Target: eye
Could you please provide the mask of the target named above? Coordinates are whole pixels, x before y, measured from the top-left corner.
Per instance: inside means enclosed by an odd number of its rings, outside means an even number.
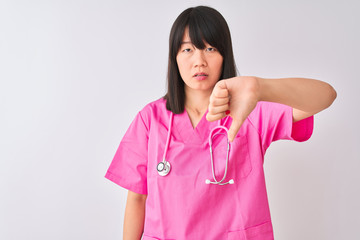
[[[210,47],[206,49],[206,51],[211,52],[212,52],[216,51],[216,48]]]
[[[184,52],[190,52],[192,50],[190,48],[186,48],[186,49],[181,50]]]

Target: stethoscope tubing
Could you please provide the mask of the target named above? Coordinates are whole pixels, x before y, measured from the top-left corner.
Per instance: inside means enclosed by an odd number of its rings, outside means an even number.
[[[210,155],[211,156],[210,161],[211,159],[212,174],[215,181],[216,182],[211,182],[210,180],[206,179],[205,183],[208,184],[215,184],[222,185],[231,184],[235,183],[234,182],[232,178],[229,182],[223,183],[224,179],[225,180],[227,173],[229,159],[230,143],[227,136],[229,130],[225,127],[220,125],[220,121],[219,120],[219,125],[211,130],[211,131],[209,135]],[[223,133],[217,133],[213,135],[213,132],[218,129],[222,129],[226,131],[227,147],[226,163],[225,170],[223,178],[219,181],[217,181],[215,174],[213,160],[213,154],[212,143],[213,137],[214,137],[219,134],[226,135]],[[160,176],[164,176],[168,175],[171,169],[171,167],[170,163],[166,160],[166,156],[170,140],[172,126],[173,118],[173,112],[170,112],[170,119],[168,129],[168,133],[162,161],[158,163],[157,168],[157,170]]]
[[[226,127],[222,126],[218,126],[214,128],[213,128],[210,133],[209,136],[210,154],[211,158],[210,157],[212,170],[213,177],[215,181],[215,184],[219,184],[223,182],[225,180],[227,173],[229,158],[229,156],[230,144],[227,136],[228,130]],[[214,169],[213,158],[212,141],[215,136],[220,134],[223,135],[225,135],[225,136],[227,140],[227,148],[226,163],[224,175],[222,179],[223,180],[218,181],[216,178]],[[226,136],[224,133],[217,133],[213,135],[213,132],[218,129],[222,129],[226,131]],[[214,183],[212,182],[206,181],[206,183]]]
[[[171,131],[172,127],[173,116],[173,112],[171,112],[170,115],[170,119],[168,128],[168,132],[167,139],[164,151],[163,158],[162,162],[158,163],[157,168],[157,170],[160,176],[164,176],[168,175],[171,169],[171,166],[169,162],[167,161],[166,160],[166,156],[170,140]]]

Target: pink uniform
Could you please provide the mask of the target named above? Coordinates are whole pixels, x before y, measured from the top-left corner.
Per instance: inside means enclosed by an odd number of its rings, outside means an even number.
[[[229,162],[227,176],[224,182],[233,179],[235,183],[222,186],[204,183],[207,178],[213,181],[209,147],[209,134],[212,129],[220,124],[229,128],[232,120],[230,116],[214,122],[207,122],[205,113],[194,130],[186,110],[180,114],[174,114],[168,150],[165,158],[171,165],[171,172],[166,176],[159,176],[157,169],[157,165],[162,159],[166,144],[170,114],[166,107],[166,100],[161,98],[148,104],[138,113],[125,134],[110,165],[105,177],[119,185],[134,192],[147,195],[143,240],[204,240],[270,240],[274,238],[267,196],[263,167],[264,155],[271,142],[282,139],[305,141],[310,138],[313,130],[313,116],[295,123],[292,122],[292,108],[282,104],[267,102],[259,102],[243,124],[235,139],[230,145]],[[215,175],[218,180],[222,179],[224,173],[226,160],[226,135],[217,135],[212,143],[214,160]]]

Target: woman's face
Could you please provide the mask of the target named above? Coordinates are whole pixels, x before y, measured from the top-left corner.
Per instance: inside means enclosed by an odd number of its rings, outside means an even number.
[[[180,74],[182,78],[185,83],[185,89],[186,93],[189,89],[196,90],[202,90],[211,92],[216,83],[219,79],[221,75],[222,70],[223,58],[217,49],[205,42],[205,49],[197,49],[191,42],[188,31],[188,28],[186,28],[184,34],[182,44],[176,58]]]

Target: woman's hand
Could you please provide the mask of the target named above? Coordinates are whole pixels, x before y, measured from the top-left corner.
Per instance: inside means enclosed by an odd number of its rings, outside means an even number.
[[[209,111],[206,117],[208,121],[213,121],[218,120],[226,116],[227,111],[230,110],[230,115],[233,120],[232,124],[229,130],[228,137],[230,141],[233,141],[242,124],[255,107],[258,101],[265,101],[279,103],[293,107],[293,122],[299,121],[315,114],[325,109],[331,105],[336,98],[337,94],[334,88],[329,84],[320,80],[304,78],[290,78],[270,79],[255,77],[245,77],[236,77],[219,81],[214,87],[210,98]]]
[[[244,76],[239,76],[241,77],[236,77],[219,81],[214,87],[212,93],[210,97],[209,110],[206,119],[209,121],[215,121],[223,118],[227,115],[230,115],[232,118],[232,123],[228,133],[228,138],[232,143],[242,124],[253,110],[256,106],[260,96],[260,88],[258,80],[256,77]]]

